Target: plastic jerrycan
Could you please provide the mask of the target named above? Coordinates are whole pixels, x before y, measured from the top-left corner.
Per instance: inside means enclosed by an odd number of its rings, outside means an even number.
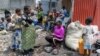
[[[79,40],[79,52],[80,54],[84,54],[84,42],[82,38]]]

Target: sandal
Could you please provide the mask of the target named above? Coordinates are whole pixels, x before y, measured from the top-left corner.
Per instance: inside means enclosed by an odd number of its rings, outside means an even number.
[[[59,51],[58,49],[54,49],[52,52],[53,55],[58,55]]]

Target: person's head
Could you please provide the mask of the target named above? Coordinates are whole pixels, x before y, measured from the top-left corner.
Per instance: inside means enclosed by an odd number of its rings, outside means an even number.
[[[29,6],[24,6],[24,13],[26,14],[30,14],[31,12],[31,7]]]
[[[34,13],[31,13],[31,16],[34,16]]]
[[[21,15],[22,13],[21,14],[21,9],[17,8],[15,11],[15,12],[17,15]]]
[[[7,20],[8,23],[12,21],[11,20],[9,17]]]
[[[56,25],[59,27],[61,27],[62,23],[60,20],[56,22]]]
[[[5,10],[4,12],[6,13],[10,13],[10,11],[6,9]]]
[[[5,19],[5,18],[3,16],[1,19],[3,23]]]
[[[90,25],[91,24],[93,19],[91,18],[93,17],[88,17],[85,21],[86,26],[87,25]]]
[[[63,6],[62,9],[65,9],[65,6]]]
[[[39,6],[43,5],[41,4],[43,3],[39,3]]]

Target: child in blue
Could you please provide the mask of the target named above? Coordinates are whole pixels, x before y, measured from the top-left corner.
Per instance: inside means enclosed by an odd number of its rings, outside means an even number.
[[[15,51],[16,50],[20,50],[21,48],[21,24],[20,19],[16,21],[16,23],[13,35],[12,45],[12,49]]]
[[[13,43],[12,48],[13,50],[17,50],[21,49],[21,30],[20,29],[16,29],[13,35]]]
[[[13,17],[12,19],[16,19],[14,22],[15,24],[13,36],[12,44],[12,48],[14,51],[22,49],[21,48],[21,30],[22,20],[21,9],[16,9],[15,12],[16,12],[15,15],[17,17]]]

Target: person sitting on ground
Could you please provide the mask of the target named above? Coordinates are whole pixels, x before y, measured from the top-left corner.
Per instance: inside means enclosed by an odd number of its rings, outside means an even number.
[[[91,26],[92,20],[92,18],[87,18],[85,22],[86,25],[83,30],[83,34],[84,46],[84,50],[85,48],[84,52],[85,50],[84,56],[87,56],[85,55],[90,56],[91,52],[92,43],[91,42],[93,41],[91,41],[93,38],[94,30],[93,32],[93,27]],[[88,50],[88,55],[87,53]]]
[[[57,53],[55,54],[58,54],[59,50],[58,50],[62,41],[64,40],[64,27],[62,25],[61,21],[58,21],[54,27],[54,28],[53,32],[51,36],[47,36],[46,39],[53,47],[55,52],[55,49]]]

